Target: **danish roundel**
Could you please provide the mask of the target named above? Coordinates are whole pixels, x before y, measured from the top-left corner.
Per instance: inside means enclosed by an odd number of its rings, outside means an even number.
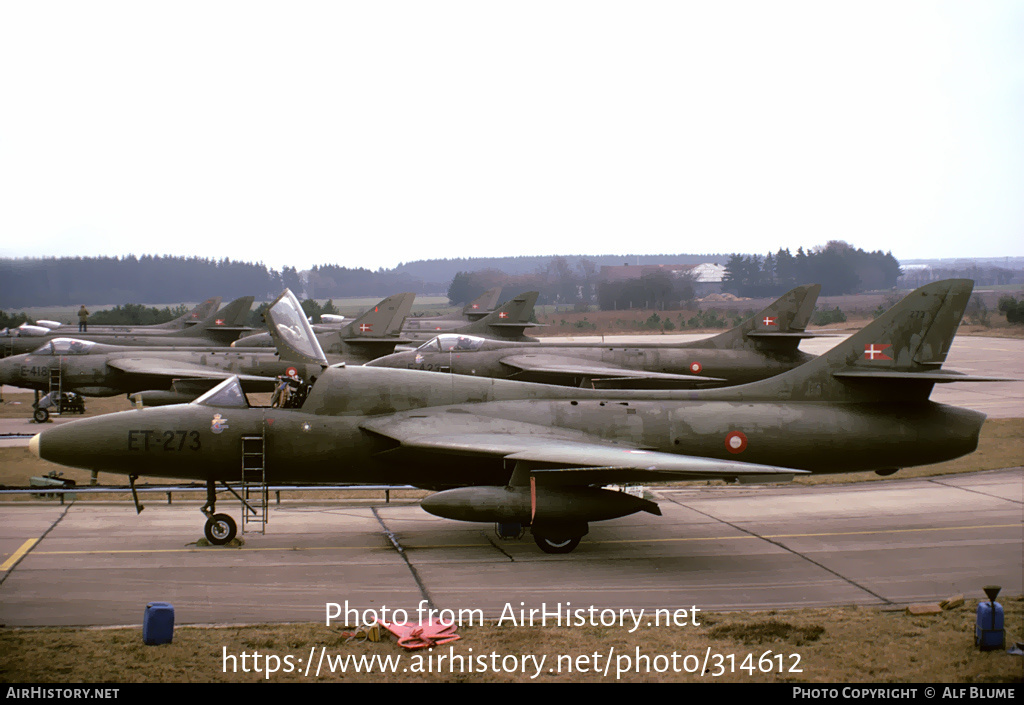
[[[691,372],[695,374],[699,374],[703,369],[701,363],[697,361],[695,361],[690,364],[689,368]]]
[[[726,435],[725,440],[725,447],[730,453],[737,454],[743,452],[747,446],[747,437],[741,431],[733,431]]]

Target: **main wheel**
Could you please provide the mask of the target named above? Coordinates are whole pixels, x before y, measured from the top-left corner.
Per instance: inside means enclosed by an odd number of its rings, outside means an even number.
[[[236,535],[237,531],[237,527],[236,523],[230,515],[224,514],[215,514],[207,520],[204,531],[207,539],[212,545],[224,545],[230,542]]]
[[[47,409],[43,408],[39,408],[34,411],[33,418],[38,423],[45,423],[49,418],[49,413]]]
[[[554,554],[564,554],[573,551],[580,543],[582,536],[578,536],[566,538],[560,537],[556,538],[533,534],[534,541],[543,552]]]

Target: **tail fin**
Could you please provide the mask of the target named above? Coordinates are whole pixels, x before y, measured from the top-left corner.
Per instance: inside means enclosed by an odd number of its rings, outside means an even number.
[[[797,368],[769,379],[739,387],[708,392],[715,398],[736,397],[744,399],[857,402],[880,401],[900,402],[926,400],[935,382],[982,380],[939,369],[946,357],[972,291],[974,281],[967,279],[952,279],[930,283],[914,291],[877,319],[823,355]]]
[[[467,318],[471,323],[490,314],[494,309],[497,304],[501,289],[501,286],[491,288],[465,306],[462,311],[463,316]]]
[[[340,338],[346,342],[372,342],[384,338],[397,336],[404,320],[410,313],[415,297],[415,293],[402,293],[387,297],[372,308],[357,318],[339,331]]]
[[[176,337],[198,337],[202,336],[211,337],[220,343],[227,344],[237,339],[240,333],[249,329],[245,324],[246,318],[254,300],[254,296],[244,296],[236,299],[192,327],[169,334]]]
[[[523,335],[524,328],[539,325],[530,321],[533,315],[535,304],[539,294],[536,290],[520,294],[507,302],[492,313],[465,327],[456,332],[475,334],[503,340],[519,341],[526,340],[536,340]]]
[[[821,288],[821,284],[810,284],[796,287],[747,320],[730,330],[713,337],[687,346],[696,348],[726,350],[731,349],[754,349],[763,351],[790,352],[795,351],[801,339],[817,336],[805,332]]]
[[[211,315],[219,306],[221,302],[221,297],[213,297],[197,305],[191,310],[180,317],[165,323],[152,326],[154,328],[173,330],[180,330],[189,328],[197,324]]]

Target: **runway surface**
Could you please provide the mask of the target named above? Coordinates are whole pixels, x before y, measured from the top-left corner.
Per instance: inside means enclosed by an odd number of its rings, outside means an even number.
[[[936,600],[963,592],[969,599],[983,598],[982,585],[999,584],[1007,596],[1022,593],[1022,525],[1024,470],[1016,469],[931,479],[890,480],[846,486],[713,488],[658,491],[664,516],[639,515],[595,524],[576,552],[565,555],[544,555],[530,539],[499,541],[488,527],[435,518],[413,504],[354,503],[324,505],[289,503],[272,510],[266,535],[247,534],[244,548],[197,548],[188,544],[201,536],[203,518],[196,503],[163,505],[153,502],[140,517],[129,504],[77,503],[69,506],[9,504],[0,509],[0,553],[5,557],[0,588],[0,622],[10,626],[139,624],[148,601],[172,602],[177,624],[323,621],[327,602],[364,610],[427,608],[475,611],[494,619],[510,608],[558,610],[600,608],[733,610],[852,604],[889,605]],[[13,561],[10,557],[29,546],[31,550]]]

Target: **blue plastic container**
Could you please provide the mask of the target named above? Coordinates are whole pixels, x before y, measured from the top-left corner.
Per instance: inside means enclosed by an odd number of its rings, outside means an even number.
[[[152,602],[147,604],[144,616],[143,627],[143,640],[146,645],[157,645],[172,642],[174,625],[174,607],[170,603],[162,602]]]
[[[1004,614],[1002,605],[997,602],[980,602],[977,607],[976,618],[975,641],[977,646],[984,651],[1005,648]]]

